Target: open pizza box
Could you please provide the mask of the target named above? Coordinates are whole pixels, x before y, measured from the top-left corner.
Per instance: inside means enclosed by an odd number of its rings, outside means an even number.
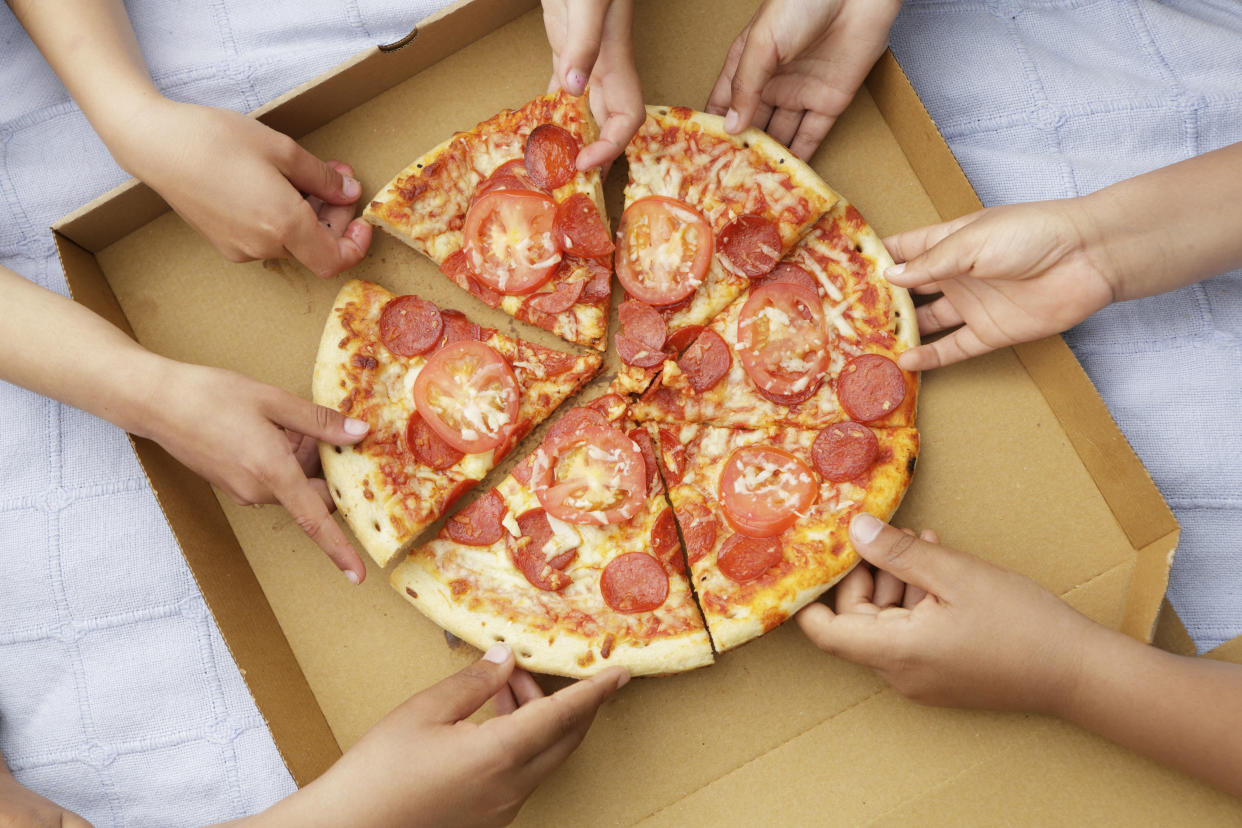
[[[1067,725],[1044,717],[928,709],[906,702],[868,671],[818,652],[790,623],[694,672],[634,681],[602,708],[583,747],[527,802],[520,824],[791,824],[1052,822],[1237,824],[1242,803]],[[946,542],[1026,573],[1099,622],[1149,641],[1154,633],[1179,532],[1173,517],[1069,351],[1057,337],[925,375],[918,422],[924,444],[914,482],[894,523],[937,528]],[[148,441],[135,440],[136,450],[194,575],[295,780],[305,785],[397,703],[478,657],[472,647],[450,641],[392,589],[373,562],[365,585],[353,588],[279,508],[239,508]],[[318,339],[341,279],[324,282],[289,261],[230,265],[143,185],[130,183],[66,218],[53,228],[73,295],[165,356],[234,369],[307,397]],[[543,92],[551,63],[539,13],[533,0],[472,0],[425,20],[402,44],[370,50],[259,111],[263,121],[298,138],[319,157],[349,160],[368,197],[408,162],[453,132]],[[977,210],[979,202],[895,61],[886,55],[812,162],[826,181],[852,201],[882,235]],[[753,4],[735,0],[638,3],[635,44],[647,101],[702,107],[730,41],[753,13]],[[442,279],[431,263],[379,231],[368,259],[350,273],[401,293],[414,291],[511,334],[516,324]],[[619,162],[608,181],[608,208],[615,223],[625,171]],[[1171,618],[1160,641],[1183,651],[1189,640]],[[540,428],[493,473],[493,481],[538,441]],[[570,346],[523,325],[520,335],[565,350]]]

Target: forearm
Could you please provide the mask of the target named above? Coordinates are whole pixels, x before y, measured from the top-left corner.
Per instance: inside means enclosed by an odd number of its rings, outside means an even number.
[[[122,0],[8,0],[12,10],[119,163],[127,165],[124,146],[126,137],[132,134],[140,112],[151,103],[163,100],[154,85],[147,70]]]
[[[1076,690],[1064,699],[1056,711],[1063,717],[1110,740],[1204,780],[1236,796],[1242,796],[1242,676],[1242,666],[1209,660],[1176,656],[1135,641],[1115,632],[1102,630],[1098,640],[1090,644],[1084,655],[1083,672]]]
[[[145,435],[151,424],[148,414],[162,374],[171,362],[147,351],[110,323],[73,301],[36,285],[0,266],[0,307],[5,308],[4,324],[0,326],[0,378],[94,414],[132,432]]]
[[[1168,291],[1242,266],[1242,148],[1242,142],[1117,183],[1079,200],[1089,220],[1091,243],[1097,248],[1104,270],[1114,274],[1114,299],[1132,299]]]

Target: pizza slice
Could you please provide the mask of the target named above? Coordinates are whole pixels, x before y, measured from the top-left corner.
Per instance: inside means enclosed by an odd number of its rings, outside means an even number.
[[[917,323],[908,291],[889,284],[881,274],[893,263],[878,237],[853,207],[843,201],[821,218],[775,268],[705,326],[689,326],[679,331],[681,350],[672,348],[660,376],[633,408],[638,420],[708,423],[756,429],[777,424],[817,429],[834,422],[853,420],[877,427],[914,425],[918,375],[899,369],[895,361],[901,352],[918,344]]]
[[[648,426],[656,436],[663,472],[687,553],[693,583],[717,653],[728,650],[771,630],[841,579],[859,560],[847,537],[851,517],[862,510],[886,519],[897,509],[911,478],[918,450],[918,434],[913,428],[873,429],[856,422],[836,423],[820,431],[785,428],[742,430],[695,424]]]
[[[391,584],[433,621],[481,650],[500,640],[512,648],[520,666],[532,671],[570,676],[587,676],[615,663],[627,667],[633,675],[674,673],[709,664],[713,659],[711,645],[692,594],[671,508],[666,502],[649,433],[627,421],[625,400],[608,394],[587,405],[569,410],[549,429],[540,446],[495,487],[450,518],[436,540],[412,552],[391,576]]]
[[[531,429],[600,370],[599,355],[573,356],[502,335],[473,323],[458,311],[443,309],[415,295],[395,296],[378,285],[353,279],[340,290],[325,326],[315,364],[312,390],[314,401],[370,424],[369,434],[354,447],[319,445],[327,485],[342,515],[367,552],[382,566],[408,547],[420,532],[485,475]]]
[[[516,110],[505,110],[467,131],[460,132],[410,164],[379,192],[364,210],[363,217],[432,259],[447,277],[489,305],[556,334],[569,341],[603,350],[605,344],[613,244],[606,218],[599,170],[579,171],[574,167],[579,148],[595,141],[599,130],[590,112],[586,96],[573,97],[563,91],[538,97]]]
[[[746,289],[750,282],[767,274],[784,254],[839,197],[810,168],[771,137],[753,128],[733,136],[724,131],[722,118],[682,107],[647,107],[647,119],[625,150],[630,170],[617,240],[616,273],[630,300],[653,311],[640,327],[628,326],[623,316],[616,344],[623,364],[614,389],[635,394],[644,390],[663,361],[663,348],[686,327],[705,324]],[[649,321],[656,316],[664,324],[657,326]]]

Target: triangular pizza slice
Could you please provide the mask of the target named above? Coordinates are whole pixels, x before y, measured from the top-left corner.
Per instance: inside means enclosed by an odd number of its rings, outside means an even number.
[[[686,548],[693,584],[716,650],[720,653],[768,632],[833,585],[857,563],[858,557],[847,538],[850,519],[863,510],[886,520],[897,509],[911,478],[918,450],[918,433],[912,428],[873,429],[857,423],[838,423],[819,431],[785,428],[745,430],[694,424],[648,426],[656,438],[665,479]]]
[[[368,553],[382,566],[405,549],[460,496],[476,484],[527,433],[598,372],[602,359],[596,354],[574,356],[505,336],[471,322],[459,311],[443,309],[415,295],[396,296],[378,285],[353,279],[340,290],[325,326],[314,370],[313,397],[316,402],[368,423],[371,431],[357,444],[348,448],[321,444],[320,454],[327,484],[341,514]]]
[[[458,133],[410,164],[375,196],[362,215],[433,260],[447,277],[492,307],[561,336],[568,341],[604,350],[613,245],[605,214],[599,170],[580,171],[574,166],[579,149],[595,141],[599,133],[585,96],[575,97],[561,91],[536,98],[516,110],[505,110],[469,130]]]
[[[686,327],[706,324],[757,279],[769,272],[783,255],[839,198],[809,167],[771,137],[753,128],[733,136],[724,131],[722,118],[682,107],[648,107],[646,120],[626,149],[630,175],[617,239],[616,276],[628,294],[627,306],[641,305],[653,312],[628,315],[643,317],[638,325],[629,325],[623,316],[616,344],[623,364],[614,388],[620,392],[641,393],[662,363],[664,345]]]
[[[711,663],[714,655],[689,583],[672,511],[666,500],[649,434],[628,420],[625,400],[612,394],[566,412],[549,430],[538,448],[496,486],[450,518],[436,540],[412,552],[391,576],[391,584],[433,621],[481,650],[502,641],[514,651],[518,664],[532,671],[570,676],[588,675],[617,663],[635,675],[676,673]]]
[[[815,429],[847,419],[878,426],[913,426],[919,377],[896,366],[898,354],[918,344],[917,323],[908,292],[889,284],[881,274],[893,262],[877,236],[853,207],[843,201],[821,218],[775,268],[706,325],[683,328],[680,334],[681,349],[664,361],[661,375],[633,408],[638,419],[672,422],[701,422],[745,428],[759,428],[779,424]]]

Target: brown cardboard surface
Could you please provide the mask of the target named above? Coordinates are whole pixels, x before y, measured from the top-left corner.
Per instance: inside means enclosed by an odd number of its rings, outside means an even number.
[[[905,703],[866,670],[825,656],[788,625],[692,674],[633,682],[601,710],[588,740],[523,809],[522,824],[738,823],[891,821],[994,822],[1059,808],[1135,822],[1168,812],[1175,798],[1203,825],[1238,819],[1242,809],[1180,776],[1059,723],[1030,717],[929,710]],[[925,376],[920,408],[923,450],[913,486],[895,523],[940,529],[944,541],[1028,574],[1098,621],[1144,639],[1153,631],[1177,526],[1062,342],[1054,339],[1019,351],[1007,350]],[[330,758],[330,737],[346,748],[396,703],[477,657],[472,648],[446,646],[444,635],[393,591],[374,565],[364,586],[354,589],[278,508],[249,509],[204,497],[205,487],[148,443],[136,447],[214,612],[298,782],[308,781]],[[322,282],[292,262],[229,265],[175,215],[149,213],[151,194],[132,186],[59,224],[63,259],[78,299],[96,308],[120,307],[139,341],[174,358],[232,368],[307,397],[318,336],[340,281]],[[527,1],[477,0],[437,16],[402,51],[366,53],[265,111],[319,155],[350,160],[367,194],[445,135],[543,91],[550,63],[540,20]],[[979,204],[894,62],[886,59],[812,161],[824,178],[852,200],[882,234],[951,217]],[[702,106],[729,42],[753,12],[747,3],[688,0],[675,4],[639,3],[634,43],[648,101]],[[414,291],[513,333],[564,349],[557,339],[498,315],[439,276],[432,264],[379,231],[370,256],[349,275],[377,281],[398,292]],[[615,220],[623,164],[607,187]],[[296,662],[267,647],[281,631]],[[312,721],[306,735],[288,724],[300,710]],[[311,692],[331,733],[316,731]],[[196,551],[218,542],[224,552],[206,561]],[[265,596],[273,616],[252,608]],[[1123,796],[1095,789],[1118,784]]]

